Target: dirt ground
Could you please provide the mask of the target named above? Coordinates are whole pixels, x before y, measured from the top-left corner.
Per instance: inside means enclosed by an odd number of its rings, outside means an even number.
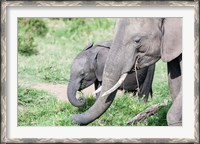
[[[46,91],[56,96],[59,100],[68,101],[67,94],[67,85],[61,84],[51,84],[42,83],[38,84],[35,84],[31,86],[31,87],[35,89],[42,90]],[[85,95],[93,95],[91,94],[95,91],[94,89],[94,85],[91,85],[91,86],[87,88],[82,91],[84,94]]]

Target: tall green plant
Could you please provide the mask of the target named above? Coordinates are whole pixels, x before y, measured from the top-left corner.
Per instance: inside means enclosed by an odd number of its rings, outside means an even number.
[[[18,50],[19,54],[28,56],[33,54],[37,54],[38,52],[38,50],[36,48],[37,44],[35,42],[35,37],[44,37],[48,31],[48,29],[45,23],[42,19],[32,18],[19,18],[18,21]]]

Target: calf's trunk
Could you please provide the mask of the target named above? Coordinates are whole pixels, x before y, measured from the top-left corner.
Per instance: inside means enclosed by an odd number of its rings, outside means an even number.
[[[78,84],[74,81],[70,81],[67,88],[67,94],[69,102],[74,106],[78,107],[82,107],[80,106],[84,105],[85,101],[85,99],[84,97],[82,101],[81,101],[77,99],[76,94],[80,86],[79,82]]]

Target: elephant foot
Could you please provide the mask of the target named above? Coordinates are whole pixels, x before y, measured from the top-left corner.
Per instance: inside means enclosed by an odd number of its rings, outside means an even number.
[[[182,91],[181,91],[174,101],[167,114],[167,122],[169,126],[182,126]]]
[[[172,109],[169,109],[168,113],[167,114],[167,120],[168,126],[182,126],[182,117],[181,113],[174,113],[174,111],[176,110]],[[171,110],[175,110],[173,111]]]
[[[177,112],[175,108],[174,110],[173,108],[174,107],[170,108],[167,114],[167,120],[168,126],[182,126],[182,113],[181,112]]]
[[[177,122],[171,123],[173,122],[168,122],[168,126],[182,126],[182,122],[180,121],[181,122]]]

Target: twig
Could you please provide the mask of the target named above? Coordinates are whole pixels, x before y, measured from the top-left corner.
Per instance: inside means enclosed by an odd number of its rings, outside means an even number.
[[[164,102],[160,104],[156,104],[147,108],[147,109],[142,112],[141,112],[127,122],[127,124],[137,124],[135,123],[140,122],[146,119],[148,116],[153,115],[162,107],[167,105],[168,104],[168,100],[166,99],[164,99]]]

